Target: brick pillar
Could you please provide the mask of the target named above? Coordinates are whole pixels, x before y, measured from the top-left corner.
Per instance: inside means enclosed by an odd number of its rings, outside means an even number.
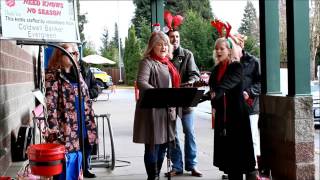
[[[312,96],[298,97],[290,97],[272,96],[262,95],[260,103],[261,111],[260,115],[261,129],[260,127],[261,139],[261,151],[263,160],[271,169],[273,180],[280,180],[287,179],[294,180],[315,180],[314,149],[314,128],[312,116]]]
[[[37,56],[37,47],[25,47],[17,46],[14,41],[4,40],[0,40],[0,175],[4,174],[10,165],[11,159],[11,134],[16,135],[19,127],[21,123],[27,124],[30,120],[30,113],[34,106],[34,98],[31,92],[34,88],[34,76],[35,60]]]

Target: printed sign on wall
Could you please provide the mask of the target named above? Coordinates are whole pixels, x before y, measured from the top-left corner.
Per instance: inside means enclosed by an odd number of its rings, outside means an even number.
[[[20,39],[36,41],[59,42],[79,42],[80,38],[79,33],[74,0],[1,0],[0,8],[2,33],[0,33],[3,39]]]

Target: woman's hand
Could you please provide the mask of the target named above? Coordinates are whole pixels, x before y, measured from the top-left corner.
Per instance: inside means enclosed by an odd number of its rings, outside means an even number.
[[[247,92],[245,91],[243,91],[243,95],[245,100],[249,99],[249,96]]]
[[[216,92],[210,92],[211,99],[214,99],[216,94],[214,93]]]

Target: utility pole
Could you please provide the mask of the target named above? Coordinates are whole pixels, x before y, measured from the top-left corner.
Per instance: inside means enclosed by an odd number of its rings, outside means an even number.
[[[120,35],[120,31],[119,26],[120,26],[119,21],[120,23],[119,18],[119,11],[120,13],[119,6],[119,0],[117,1],[118,15],[118,21],[117,19],[118,23],[118,27],[117,25],[118,31],[118,45],[119,61],[119,83],[122,83],[123,82],[122,77],[122,63],[123,65],[122,61],[121,52]]]

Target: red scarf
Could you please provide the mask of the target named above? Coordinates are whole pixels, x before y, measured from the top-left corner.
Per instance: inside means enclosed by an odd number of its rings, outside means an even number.
[[[180,76],[177,70],[170,60],[166,57],[162,58],[158,56],[153,53],[151,55],[152,60],[153,59],[159,61],[159,62],[168,66],[170,74],[171,74],[171,76],[173,87],[178,88],[180,87]]]
[[[228,62],[227,60],[220,62],[219,65],[217,73],[216,79],[218,83],[220,82],[223,76],[224,75],[229,63]]]

